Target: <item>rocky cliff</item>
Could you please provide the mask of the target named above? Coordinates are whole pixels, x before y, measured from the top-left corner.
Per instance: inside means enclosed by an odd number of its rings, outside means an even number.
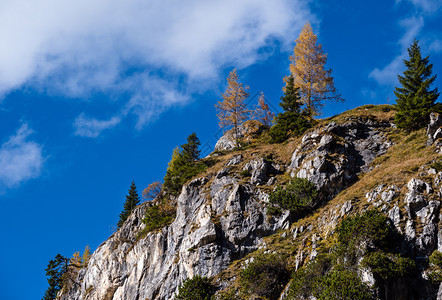
[[[60,292],[58,299],[174,299],[179,287],[185,279],[198,275],[212,277],[221,295],[225,290],[238,291],[237,274],[257,252],[287,252],[296,269],[317,256],[322,243],[330,239],[342,218],[374,207],[387,215],[403,239],[403,252],[416,259],[419,271],[404,291],[404,285],[396,285],[381,299],[437,299],[439,287],[428,280],[428,256],[435,250],[442,251],[442,228],[440,224],[440,201],[442,194],[442,173],[437,164],[440,159],[440,118],[434,114],[427,133],[420,131],[409,136],[396,130],[392,122],[391,106],[377,107],[362,107],[333,118],[322,121],[303,136],[280,145],[267,145],[264,138],[258,137],[245,149],[232,149],[236,143],[226,134],[217,145],[217,150],[209,157],[217,163],[204,173],[184,185],[176,201],[176,217],[170,225],[158,230],[142,234],[145,225],[142,221],[147,208],[156,203],[145,203],[137,207],[122,227],[95,250],[86,268],[80,270],[74,284]],[[295,219],[288,210],[276,216],[266,214],[269,194],[277,185],[288,181],[291,177],[306,178],[318,188],[319,194],[314,204],[316,211],[305,218]],[[372,274],[367,270],[360,276],[371,286],[375,285]],[[442,299],[442,289],[438,299]]]

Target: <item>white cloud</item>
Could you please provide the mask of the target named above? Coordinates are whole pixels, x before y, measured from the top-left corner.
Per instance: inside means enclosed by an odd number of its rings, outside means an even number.
[[[112,128],[119,124],[121,122],[121,118],[119,116],[115,116],[108,120],[100,120],[93,118],[85,116],[85,114],[81,114],[74,120],[75,135],[94,138],[98,137],[104,130]]]
[[[403,68],[403,59],[407,57],[404,52],[401,55],[397,56],[387,65],[380,69],[376,68],[369,73],[369,77],[375,80],[378,84],[383,85],[389,85],[394,86],[397,82],[397,75],[400,74]]]
[[[21,183],[28,180],[39,176],[44,162],[41,145],[33,141],[28,140],[29,135],[32,133],[27,124],[23,124],[18,130],[15,135],[11,136],[0,148],[0,192],[4,192],[6,189],[16,187]]]
[[[130,106],[138,97],[136,81],[132,84],[127,84],[126,74],[135,74],[134,79],[146,73],[157,75],[147,77],[176,82],[184,82],[188,89],[186,97],[179,91],[158,94],[171,97],[177,101],[187,101],[192,90],[201,88],[201,82],[206,89],[217,80],[220,69],[229,66],[244,67],[266,58],[260,49],[273,44],[276,38],[287,50],[306,20],[316,22],[309,9],[309,0],[244,0],[240,1],[230,0],[215,1],[195,0],[182,1],[174,0],[91,0],[3,0],[0,4],[0,52],[0,95],[29,84],[48,92],[70,97],[86,97],[95,92],[104,92],[109,94],[122,93],[117,89],[123,84],[132,88],[124,92],[131,99],[126,105]],[[145,98],[146,108],[151,107],[154,111],[169,106],[170,99],[154,98]]]
[[[128,89],[126,85],[130,85],[135,82],[138,88],[137,92],[134,93],[122,111],[122,115],[133,114],[137,116],[136,129],[140,130],[151,121],[156,120],[163,111],[171,107],[181,105],[189,101],[190,97],[185,90],[181,90],[177,85],[163,79],[145,74],[141,74],[137,76],[129,78],[122,86],[123,89]],[[156,99],[161,99],[161,101],[156,101]]]

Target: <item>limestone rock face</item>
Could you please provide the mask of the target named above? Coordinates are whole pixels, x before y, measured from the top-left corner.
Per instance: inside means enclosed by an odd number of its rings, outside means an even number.
[[[246,142],[255,135],[259,134],[262,130],[263,125],[259,122],[255,120],[249,120],[239,125],[237,132],[233,129],[226,131],[222,137],[218,140],[215,146],[215,150],[229,150],[233,149],[238,146],[236,140],[242,140]]]
[[[358,174],[366,172],[370,170],[369,164],[378,156],[384,154],[392,144],[384,135],[383,129],[391,127],[391,123],[378,123],[368,119],[349,119],[345,124],[338,124],[332,122],[321,128],[309,131],[303,137],[301,143],[292,155],[290,167],[292,177],[296,176],[302,178],[306,178],[317,186],[323,199],[329,200],[350,184],[357,180]]]
[[[269,196],[251,185],[241,185],[238,178],[229,175],[229,168],[219,171],[209,186],[207,177],[196,179],[184,186],[177,200],[177,214],[173,223],[159,231],[149,233],[143,239],[136,238],[145,226],[142,222],[146,208],[152,204],[146,203],[136,208],[121,228],[94,252],[87,267],[81,271],[77,280],[82,284],[73,287],[60,295],[59,299],[135,299],[174,299],[179,285],[187,278],[195,275],[212,276],[222,271],[235,259],[241,258],[248,253],[257,249],[263,237],[275,233],[277,229],[287,226],[289,216],[287,212],[278,218],[267,219],[265,204]]]
[[[429,146],[434,144],[436,147],[438,152],[442,154],[442,117],[440,114],[436,113],[431,113],[430,116],[430,122],[427,127],[427,145]]]
[[[440,201],[436,200],[431,200],[433,192],[430,184],[419,179],[413,178],[407,183],[408,192],[405,196],[404,202],[408,217],[407,222],[407,227],[405,232],[407,239],[415,243],[417,251],[424,255],[430,255],[435,248],[437,248],[437,226],[439,219]],[[423,228],[421,233],[416,236],[416,225]]]

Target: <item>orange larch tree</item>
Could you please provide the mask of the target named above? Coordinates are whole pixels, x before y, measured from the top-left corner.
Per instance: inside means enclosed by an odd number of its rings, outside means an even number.
[[[156,181],[152,183],[148,185],[149,186],[145,188],[142,193],[142,197],[147,201],[151,201],[158,197],[160,195],[163,188],[163,184],[159,181]]]
[[[299,91],[301,96],[301,100],[304,105],[304,113],[310,120],[321,114],[321,110],[324,101],[329,100],[342,101],[341,95],[337,94],[336,88],[334,87],[333,78],[331,75],[331,69],[325,69],[325,65],[327,60],[327,54],[323,53],[321,44],[317,44],[317,37],[314,33],[309,22],[302,29],[300,35],[296,41],[296,45],[294,49],[294,53],[290,58],[290,72],[294,79],[295,86],[299,87]]]
[[[254,118],[259,121],[264,125],[268,127],[270,127],[272,124],[275,114],[270,110],[268,105],[265,100],[265,97],[263,92],[262,91],[258,99],[258,103],[253,113]]]
[[[218,109],[219,126],[224,129],[231,127],[233,127],[235,135],[235,139],[238,141],[239,134],[238,130],[238,126],[244,122],[248,117],[248,112],[245,101],[250,94],[246,92],[249,88],[248,86],[244,86],[238,80],[236,69],[232,70],[227,79],[228,84],[226,90],[222,95],[223,102],[219,102],[214,106]]]

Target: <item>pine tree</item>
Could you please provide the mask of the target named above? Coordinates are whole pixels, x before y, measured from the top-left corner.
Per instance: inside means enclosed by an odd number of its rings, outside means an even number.
[[[219,112],[217,116],[218,116],[219,120],[219,126],[224,129],[226,128],[233,127],[236,140],[238,144],[238,139],[239,135],[238,126],[242,124],[247,118],[248,112],[246,105],[245,100],[249,95],[246,91],[250,87],[246,86],[244,87],[238,80],[236,69],[232,70],[227,79],[228,84],[226,90],[222,95],[223,102],[218,102],[215,106]]]
[[[304,111],[306,116],[311,119],[321,114],[321,109],[324,101],[329,100],[342,101],[343,99],[336,92],[331,74],[331,69],[326,70],[325,66],[327,59],[327,54],[323,53],[321,44],[317,44],[317,37],[314,33],[310,24],[306,23],[302,30],[300,35],[296,41],[296,45],[294,49],[294,54],[290,58],[291,62],[290,69],[291,74],[294,78],[295,86],[299,87],[299,91],[302,103],[305,105]]]
[[[189,162],[193,162],[199,160],[200,156],[200,152],[199,147],[201,144],[198,138],[195,133],[193,133],[187,137],[187,143],[181,146],[182,150],[182,154]]]
[[[44,295],[43,300],[51,300],[55,299],[58,292],[63,286],[63,275],[68,271],[69,263],[69,259],[59,254],[57,254],[54,259],[49,261],[47,268],[45,269],[46,273],[46,276],[48,276],[48,280],[49,286]]]
[[[195,133],[192,133],[187,139],[188,143],[181,145],[181,151],[178,147],[174,149],[171,161],[169,162],[165,177],[164,178],[164,188],[167,193],[175,196],[179,194],[183,185],[190,179],[205,169],[205,165],[198,162],[200,153],[199,146],[200,142]]]
[[[275,119],[275,125],[271,128],[269,133],[272,139],[271,140],[272,143],[279,143],[285,141],[292,135],[300,135],[305,132],[305,130],[312,126],[305,116],[301,112],[301,97],[299,93],[299,88],[294,86],[294,79],[292,75],[290,75],[287,80],[286,86],[284,92],[284,94],[281,98],[280,106],[283,108],[284,112],[277,115]]]
[[[420,49],[417,39],[412,44],[408,49],[409,60],[404,59],[404,63],[407,68],[402,75],[398,75],[399,82],[401,87],[395,87],[396,105],[398,111],[395,118],[395,122],[398,127],[408,130],[415,130],[423,127],[429,122],[429,115],[439,95],[437,88],[430,90],[430,87],[436,78],[436,74],[432,76],[432,69],[433,65],[429,63],[429,56],[422,58]]]
[[[129,190],[128,189],[129,194],[127,195],[126,196],[126,200],[124,204],[123,210],[120,215],[120,219],[117,224],[118,229],[122,226],[136,206],[140,203],[140,199],[137,192],[135,183],[133,181]]]

